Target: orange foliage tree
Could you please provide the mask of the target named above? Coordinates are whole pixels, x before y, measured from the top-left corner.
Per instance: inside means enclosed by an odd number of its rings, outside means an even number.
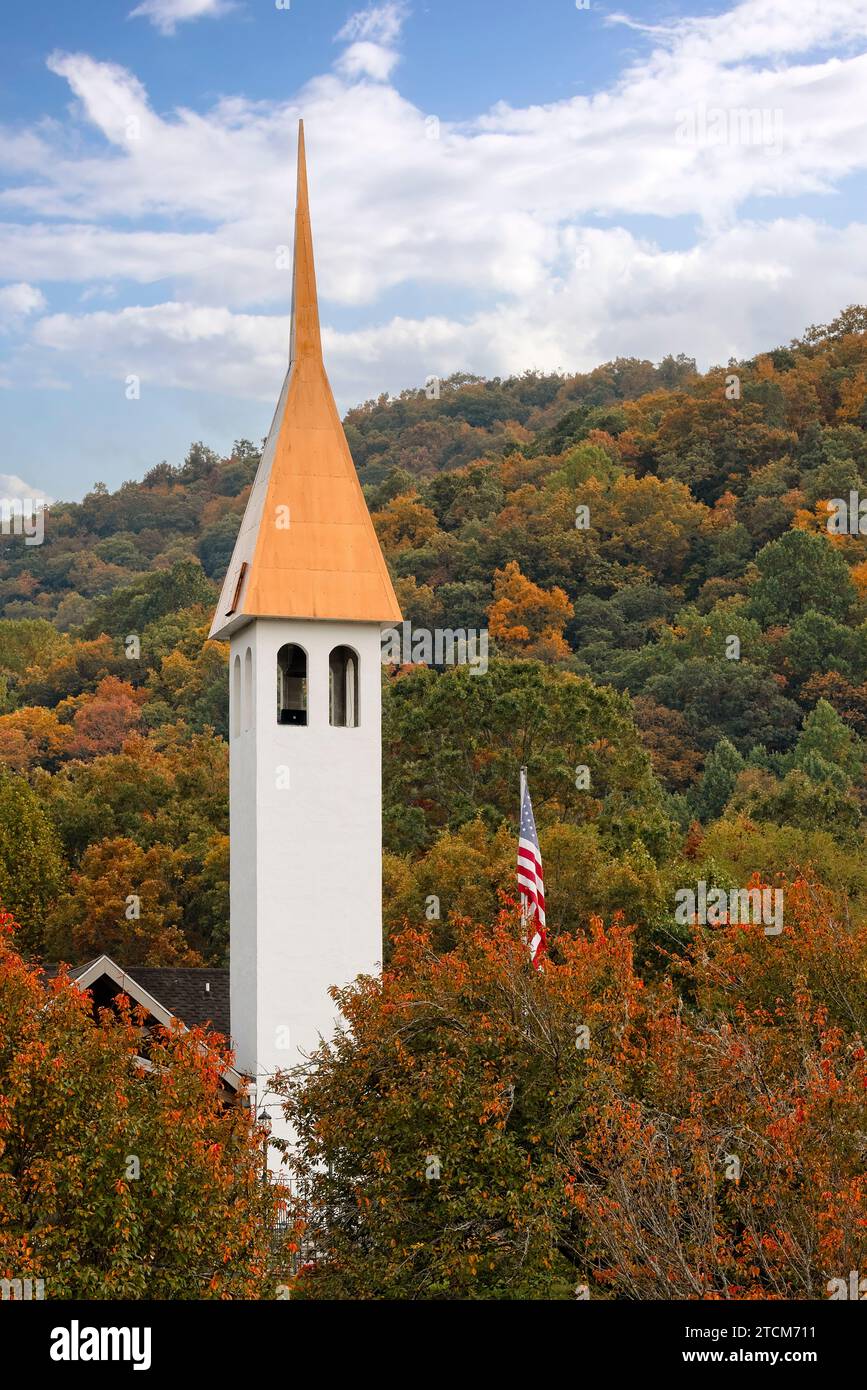
[[[252,1112],[242,1105],[227,1105],[219,1077],[231,1059],[217,1038],[199,1030],[142,1032],[140,1013],[122,999],[117,1013],[104,1009],[96,1022],[89,999],[62,976],[49,982],[15,952],[10,915],[0,911],[0,1278],[45,1280],[45,1298],[273,1298],[276,1284],[270,1253],[276,1191],[262,1180],[262,1140]]]
[[[650,1299],[815,1299],[828,1297],[833,1283],[862,1268],[867,1254],[867,1181],[863,1169],[867,1092],[867,1055],[864,1048],[866,935],[835,920],[827,896],[800,879],[785,888],[786,927],[779,939],[766,937],[761,926],[698,932],[678,969],[684,990],[676,1005],[668,984],[649,1014],[644,1033],[633,1034],[626,1058],[638,1085],[603,1098],[590,1110],[588,1139],[574,1146],[569,1193],[586,1222],[589,1258],[597,1282],[616,1296]]]
[[[72,742],[73,732],[70,726],[61,722],[54,710],[39,706],[29,706],[0,717],[0,761],[14,772],[29,772],[39,765],[53,772],[67,753]]]
[[[74,735],[70,751],[71,756],[81,759],[120,752],[129,734],[138,728],[141,718],[141,707],[146,698],[146,693],[110,674],[101,680],[92,695],[81,696],[72,701],[62,701],[61,710],[68,704],[74,705],[75,711],[72,722]]]
[[[406,930],[381,981],[366,978],[335,994],[350,1027],[319,1049],[315,1072],[283,1082],[286,1110],[301,1140],[290,1167],[310,1185],[312,1238],[320,1256],[299,1280],[297,1294],[311,1297],[514,1298],[730,1298],[827,1298],[830,1281],[862,1268],[867,1257],[867,1184],[863,1172],[867,1069],[862,1038],[866,998],[867,935],[837,922],[821,892],[800,879],[785,888],[785,929],[777,938],[756,927],[695,928],[689,946],[656,981],[643,982],[634,967],[632,931],[619,919],[558,940],[543,972],[531,970],[515,913],[505,908],[491,929],[464,922],[454,951],[438,956],[426,930]]]
[[[72,871],[70,890],[62,896],[49,916],[46,934],[49,957],[85,960],[106,951],[124,965],[201,965],[201,957],[190,948],[180,925],[183,913],[177,898],[181,895],[185,861],[182,853],[165,844],[156,844],[145,850],[127,837],[113,837],[88,847],[77,870]]]
[[[507,652],[545,659],[562,659],[570,655],[568,645],[563,637],[563,629],[574,610],[565,592],[559,586],[547,591],[530,581],[521,571],[517,562],[510,560],[502,570],[496,570],[494,576],[494,600],[488,611],[490,634]]]

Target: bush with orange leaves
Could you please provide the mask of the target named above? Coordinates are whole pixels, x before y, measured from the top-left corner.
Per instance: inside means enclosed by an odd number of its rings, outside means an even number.
[[[89,999],[62,977],[49,982],[15,952],[12,919],[0,909],[0,1279],[44,1279],[46,1298],[130,1299],[274,1297],[275,1280],[269,1269],[274,1193],[262,1180],[262,1139],[248,1110],[223,1106],[219,1075],[229,1059],[216,1040],[195,1029],[183,1034],[161,1029],[147,1041],[148,1067],[143,1069],[141,1017],[129,1007],[93,1018]]]
[[[621,922],[592,921],[584,934],[557,939],[544,971],[531,970],[515,914],[505,909],[491,929],[463,923],[455,950],[436,956],[426,933],[407,929],[382,980],[364,979],[336,995],[350,1026],[320,1050],[308,1076],[284,1082],[285,1105],[301,1141],[290,1166],[312,1193],[307,1238],[319,1253],[298,1280],[296,1296],[390,1298],[609,1298],[686,1299],[825,1298],[829,1280],[867,1269],[867,1070],[863,1042],[867,996],[867,937],[835,919],[822,893],[800,880],[785,888],[785,929],[779,937],[764,936],[761,927],[696,928],[689,948],[655,981],[644,984],[634,968],[631,931]]]

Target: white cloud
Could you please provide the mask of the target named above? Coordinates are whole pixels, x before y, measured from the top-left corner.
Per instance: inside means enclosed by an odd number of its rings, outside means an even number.
[[[392,45],[398,38],[407,13],[406,5],[392,2],[373,6],[352,14],[336,35],[336,40],[370,40]]]
[[[489,375],[519,373],[525,369],[580,370],[620,355],[659,357],[663,351],[695,350],[697,325],[701,325],[701,365],[706,366],[787,342],[792,333],[791,304],[796,299],[798,329],[861,296],[867,252],[867,224],[836,231],[806,218],[736,226],[685,252],[664,252],[620,229],[595,230],[570,240],[571,265],[560,279],[527,296],[506,299],[467,318],[431,316],[420,319],[397,317],[375,327],[343,332],[326,329],[322,337],[329,371],[344,407],[375,394],[467,368]],[[131,371],[155,386],[183,387],[273,400],[285,369],[288,345],[285,316],[239,314],[174,301],[156,306],[44,317],[35,328],[36,341],[121,380]]]
[[[186,22],[205,17],[219,17],[235,7],[229,0],[145,0],[129,13],[129,18],[138,17],[146,18],[164,35],[173,35],[179,23]]]
[[[33,486],[16,475],[0,473],[0,497],[8,501],[39,502],[49,505],[55,500],[40,489]]]
[[[406,16],[406,6],[398,3],[387,3],[354,13],[335,36],[337,40],[351,40],[349,46],[337,61],[337,71],[350,81],[365,77],[382,82],[387,80],[399,60],[399,54],[395,46]]]
[[[89,368],[123,382],[129,373],[139,377],[144,387],[147,382],[207,391],[223,391],[242,396],[266,398],[280,381],[288,348],[288,325],[283,318],[230,313],[228,309],[169,301],[155,306],[128,306],[118,311],[102,310],[84,314],[58,314],[45,317],[34,328],[34,342],[87,362]]]
[[[377,81],[386,82],[399,58],[398,52],[383,45],[366,42],[356,42],[349,47],[337,62],[338,71],[350,81],[367,76]]]
[[[821,4],[796,0],[744,0],[723,13],[704,17],[684,17],[667,24],[645,25],[634,22],[626,15],[614,12],[607,22],[625,24],[648,33],[661,45],[675,52],[684,52],[691,58],[708,58],[715,64],[801,53],[829,44],[839,44],[864,38],[867,26],[864,9],[850,0],[822,0]]]
[[[468,122],[439,124],[439,136],[391,83],[404,8],[388,3],[353,15],[338,35],[345,47],[331,72],[315,78],[286,104],[226,98],[207,111],[157,114],[134,73],[83,54],[54,54],[49,67],[69,84],[78,104],[78,130],[42,125],[2,146],[0,261],[20,280],[118,288],[120,301],[145,297],[128,285],[159,286],[157,305],[46,316],[33,328],[35,346],[87,362],[92,370],[264,398],[272,395],[285,359],[289,276],[277,249],[291,240],[291,141],[298,115],[305,115],[313,222],[330,370],[344,404],[457,367],[486,372],[589,366],[615,353],[689,351],[708,363],[781,341],[863,295],[867,250],[863,225],[833,228],[817,215],[797,217],[799,197],[825,195],[830,209],[842,181],[867,170],[867,136],[861,95],[867,84],[867,9],[841,0],[746,0],[722,15],[676,21],[652,30],[649,48],[605,91],[521,109],[502,103]],[[400,316],[350,333],[328,330],[329,305],[363,306],[401,288],[426,305],[448,304],[447,312]],[[682,218],[675,242],[683,250],[666,250],[672,218]]]
[[[15,326],[32,314],[43,309],[46,304],[45,296],[39,288],[24,282],[0,286],[0,330]]]

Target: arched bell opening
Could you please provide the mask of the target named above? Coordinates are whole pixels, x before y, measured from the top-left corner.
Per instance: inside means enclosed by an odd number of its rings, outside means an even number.
[[[308,720],[307,707],[307,654],[301,647],[294,644],[285,644],[279,650],[277,656],[277,722],[282,725],[307,725]]]
[[[349,646],[338,646],[332,650],[329,659],[329,723],[335,727],[357,727],[359,722],[359,655]]]

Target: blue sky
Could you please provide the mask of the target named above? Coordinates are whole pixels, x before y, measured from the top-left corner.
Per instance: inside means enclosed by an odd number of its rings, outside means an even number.
[[[4,443],[0,495],[79,497],[99,478],[114,487],[164,458],[178,462],[193,438],[224,450],[238,437],[262,438],[285,367],[289,282],[284,245],[290,241],[296,119],[305,117],[326,357],[340,407],[461,368],[491,376],[529,368],[580,370],[620,354],[691,353],[704,365],[772,346],[866,295],[867,7],[851,0],[745,0],[739,4],[575,4],[573,0],[434,0],[361,6],[326,0],[235,0],[142,0],[88,0],[88,4],[5,7],[0,67],[0,406]],[[127,398],[128,377],[140,379],[139,399]]]

